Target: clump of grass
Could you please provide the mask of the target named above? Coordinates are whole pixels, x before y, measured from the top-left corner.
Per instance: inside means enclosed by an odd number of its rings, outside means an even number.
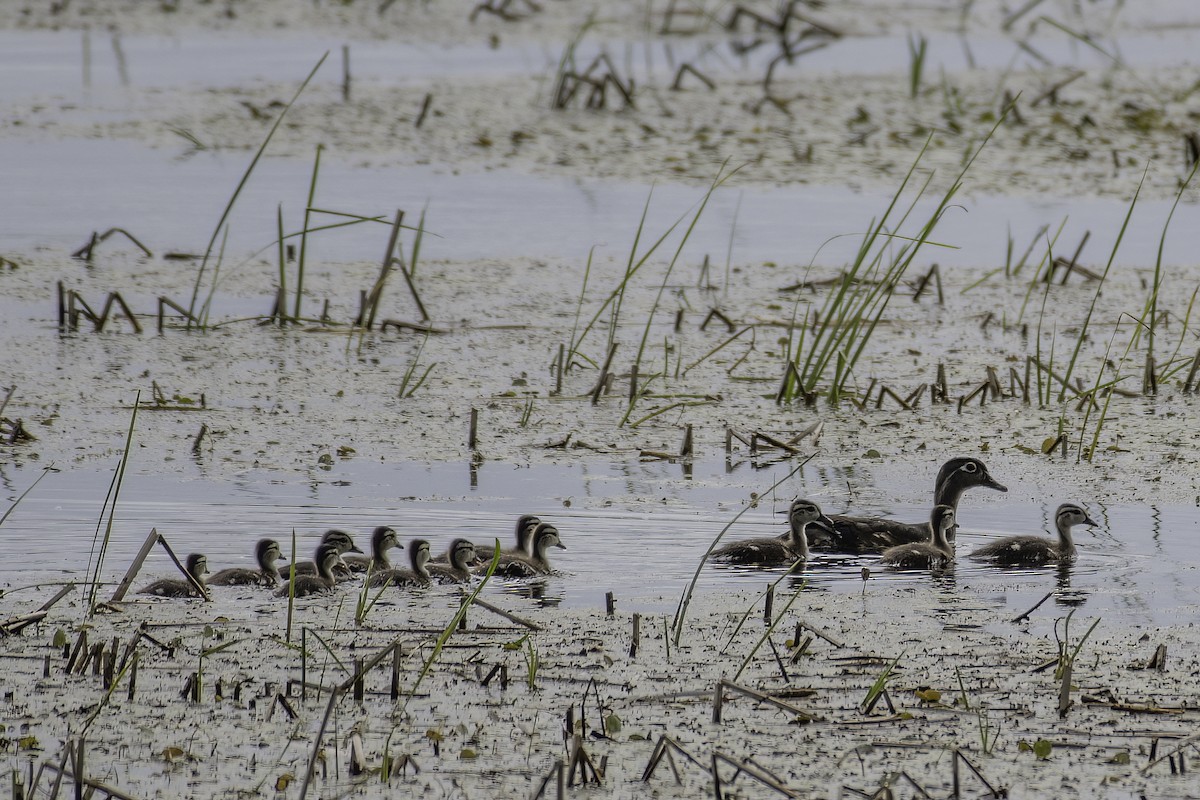
[[[781,402],[789,402],[799,394],[807,399],[815,398],[820,382],[829,379],[828,399],[831,406],[839,403],[856,366],[894,295],[894,290],[925,244],[945,245],[931,241],[931,236],[961,186],[966,173],[1009,113],[1006,109],[973,153],[969,155],[954,181],[914,237],[902,236],[891,229],[893,217],[933,138],[931,133],[892,198],[882,217],[871,223],[851,265],[826,299],[818,317],[819,323],[807,341],[810,313],[806,312],[794,357],[788,362],[779,395]],[[918,202],[924,195],[932,178],[930,174],[896,224],[895,231],[901,229]],[[890,257],[888,244],[900,245]]]

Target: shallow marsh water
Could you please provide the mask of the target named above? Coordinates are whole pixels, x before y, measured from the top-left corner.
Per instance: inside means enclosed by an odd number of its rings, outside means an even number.
[[[1067,254],[1091,230],[1082,263],[1103,266],[1146,162],[1151,172],[1083,350],[1087,381],[1104,374],[1115,321],[1140,309],[1181,166],[1180,139],[1194,127],[1194,7],[1188,2],[1046,3],[1010,37],[1000,4],[974,4],[967,36],[956,34],[961,4],[831,3],[821,11],[852,35],[801,60],[778,84],[792,113],[751,113],[765,50],[736,60],[724,33],[644,43],[656,4],[628,5],[584,41],[581,54],[603,45],[647,88],[637,112],[549,112],[541,101],[557,57],[582,26],[577,4],[557,3],[514,23],[466,17],[454,4],[395,2],[388,17],[363,4],[140,4],[73,2],[54,9],[1,7],[0,75],[35,66],[6,94],[0,149],[6,205],[0,252],[0,386],[17,385],[6,411],[38,437],[0,452],[0,502],[10,506],[50,461],[58,465],[4,523],[0,619],[36,609],[55,589],[22,586],[81,578],[136,390],[208,399],[203,411],[143,408],[104,573],[117,578],[151,527],[183,551],[205,549],[215,567],[245,563],[257,535],[310,542],[324,527],[393,524],[403,536],[508,538],[516,514],[535,510],[558,523],[567,545],[540,599],[489,586],[487,598],[543,627],[535,634],[474,608],[418,693],[393,704],[383,675],[371,675],[366,702],[335,704],[333,730],[317,735],[326,695],[299,700],[300,653],[278,639],[286,620],[280,601],[253,590],[216,591],[213,603],[136,601],[117,614],[86,618],[78,592],[52,610],[47,622],[3,641],[3,757],[18,772],[57,757],[94,709],[102,712],[88,734],[90,773],[141,796],[263,794],[282,777],[301,775],[315,744],[335,766],[319,783],[322,795],[527,796],[564,754],[563,709],[580,706],[586,746],[609,759],[604,795],[694,797],[713,791],[711,775],[685,764],[678,786],[662,769],[648,787],[639,779],[655,740],[666,733],[704,761],[719,752],[758,759],[805,796],[847,796],[845,785],[872,792],[905,768],[943,796],[951,791],[948,747],[961,748],[1013,796],[1194,797],[1194,778],[1148,762],[1197,729],[1198,426],[1178,375],[1155,396],[1116,399],[1094,464],[1075,459],[1083,415],[1068,402],[1026,405],[1013,396],[968,409],[775,406],[784,334],[811,300],[777,290],[812,274],[833,276],[858,242],[851,237],[882,211],[927,130],[938,129],[932,161],[944,180],[991,122],[1003,91],[1022,92],[1025,121],[1000,130],[936,233],[945,244],[921,259],[947,266],[945,307],[898,295],[857,376],[911,389],[946,362],[956,397],[1036,348],[1035,316],[1060,359],[1093,301],[1089,283],[1051,288],[1045,313],[1025,313],[1028,275],[968,288],[1046,226],[1067,222],[1054,254]],[[1064,586],[1053,570],[999,571],[962,561],[952,577],[882,571],[868,558],[817,558],[805,589],[764,644],[760,592],[778,573],[705,568],[679,645],[660,632],[712,535],[800,459],[756,465],[738,448],[730,471],[721,460],[723,426],[793,434],[823,421],[814,461],[739,522],[727,538],[777,531],[775,511],[800,493],[841,509],[923,518],[936,465],[951,453],[980,453],[1009,494],[970,493],[962,503],[963,549],[1000,534],[1041,532],[1058,501],[1082,501],[1102,526],[1076,533],[1081,555]],[[277,204],[298,228],[317,141],[325,143],[319,204],[373,215],[430,208],[418,283],[444,335],[356,334],[332,325],[280,330],[231,321],[263,314],[274,294],[274,265],[247,255],[272,242]],[[694,205],[724,157],[750,162],[711,202],[658,316],[650,309],[667,257],[630,293],[618,331],[624,375],[645,324],[665,367],[691,363],[730,334],[699,323],[711,307],[761,331],[751,348],[724,351],[674,380],[670,391],[705,399],[635,426],[622,425],[621,388],[589,407],[590,369],[570,375],[564,397],[552,397],[548,362],[571,329],[589,248],[599,247],[584,310],[591,313],[619,275],[653,182],[647,229],[659,232]],[[199,251],[276,107],[326,47],[334,53],[247,186],[229,236],[231,260],[208,334],[61,333],[55,329],[54,281],[94,297],[120,290],[148,324],[156,298],[190,292],[196,265],[162,260],[163,251]],[[298,603],[296,627],[325,636],[333,656],[311,647],[324,684],[346,677],[349,658],[400,643],[406,690],[460,601],[455,589],[389,596],[355,627],[352,592]],[[346,322],[378,269],[385,229],[310,241],[309,311],[329,300],[334,321]],[[126,641],[144,625],[174,653],[143,640],[139,696],[107,705],[99,677],[68,673],[54,633]],[[1187,358],[1198,345],[1188,313],[1199,247],[1194,190],[1186,194],[1166,243],[1165,338]],[[740,682],[779,694],[811,686],[818,721],[736,700],[712,723],[713,685],[742,668]],[[1074,704],[1064,719],[1055,709],[1061,686],[1048,669],[1072,609],[1071,642],[1099,618],[1067,689]],[[363,737],[370,767],[412,753],[426,769],[383,783],[342,771],[352,729]],[[128,227],[157,253],[150,260],[113,241],[86,267],[67,254],[110,225]],[[910,31],[929,35],[926,88],[919,102],[907,101]],[[716,91],[665,89],[674,58],[692,60],[718,79]],[[686,423],[696,424],[695,465],[641,462],[639,449],[676,451]],[[861,699],[892,661],[895,714],[863,712]],[[419,393],[397,398],[401,375],[418,359],[439,365]],[[353,103],[342,100],[336,64],[341,43],[352,43]],[[1072,457],[1044,457],[1039,446],[1063,423],[1071,429]],[[200,662],[210,683],[198,704],[175,699]],[[483,411],[477,462],[464,442],[470,408]],[[412,319],[408,297],[390,285],[385,314]],[[1095,48],[1044,21],[1050,16],[1087,30]],[[426,92],[437,98],[423,133],[412,122]],[[801,621],[830,636],[794,650]],[[156,550],[137,583],[171,572]],[[720,265],[715,289],[702,288],[704,254]],[[1083,68],[1048,104],[1030,99]],[[194,153],[172,127],[196,133],[210,149]],[[594,704],[624,723],[607,739]],[[642,612],[641,650],[631,652],[631,614]],[[1058,595],[1024,622],[1012,621],[1054,588]],[[486,683],[488,667],[504,664],[510,684]],[[293,721],[273,698],[282,690],[299,711]],[[1019,745],[1052,741],[1045,761]],[[210,427],[197,456],[189,455],[201,421]],[[617,615],[603,615],[603,592],[616,592]],[[93,32],[15,30],[89,24]],[[744,796],[770,796],[761,785],[737,783]],[[1167,669],[1146,669],[1161,643]],[[672,402],[647,396],[643,412]]]
[[[320,532],[332,527],[347,529],[367,548],[370,530],[382,523],[396,528],[402,539],[428,538],[437,552],[461,535],[485,547],[496,537],[505,548],[511,545],[511,523],[519,514],[533,512],[556,524],[568,549],[551,553],[556,573],[544,580],[493,583],[489,592],[528,598],[531,604],[602,609],[606,592],[613,592],[623,610],[672,615],[709,543],[751,498],[742,485],[725,483],[734,472],[751,473],[751,464],[696,463],[683,478],[680,465],[660,463],[592,464],[340,464],[298,483],[255,471],[221,482],[133,475],[123,487],[103,573],[111,583],[121,576],[152,527],[168,538],[178,552],[204,551],[213,570],[229,566],[252,566],[251,545],[260,536],[276,537],[290,553],[292,531],[296,532],[298,558],[308,557]],[[862,567],[870,569],[868,594],[878,585],[930,587],[1018,614],[1056,588],[1058,603],[1117,623],[1163,625],[1191,620],[1200,597],[1200,515],[1193,506],[1084,502],[1102,527],[1074,531],[1081,556],[1070,569],[1001,569],[960,559],[953,572],[931,578],[926,571],[896,571],[880,567],[876,557],[816,553],[804,577],[809,590],[863,594]],[[77,470],[48,476],[5,523],[8,541],[26,542],[18,561],[0,565],[0,584],[8,591],[45,582],[86,581],[100,509],[112,475]],[[976,490],[962,504],[958,549],[960,556],[1000,535],[1035,533],[1052,537],[1051,507],[1006,501],[1005,496]],[[704,567],[697,586],[701,594],[763,589],[782,575],[782,571],[732,568],[713,563]],[[776,533],[790,497],[764,498],[729,530],[723,541]],[[791,486],[802,485],[805,496],[823,498],[830,514],[845,511],[832,499],[846,475],[809,468]],[[919,520],[928,511],[916,502],[872,510],[904,520]],[[174,571],[165,555],[155,550],[138,581]],[[27,483],[35,473],[5,474],[7,487]],[[393,563],[406,563],[406,553],[392,551]],[[763,473],[789,469],[778,463]]]

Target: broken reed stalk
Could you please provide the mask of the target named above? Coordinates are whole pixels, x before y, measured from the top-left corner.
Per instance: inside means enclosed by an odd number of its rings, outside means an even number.
[[[721,530],[713,540],[699,561],[693,575],[680,599],[675,616],[673,643],[677,648],[680,643],[683,629],[693,593],[707,559],[716,548],[725,534],[751,508],[751,504],[746,504]],[[759,497],[769,497],[780,486],[800,471],[814,456],[810,455],[799,463],[763,492],[759,493]]]
[[[140,389],[135,396],[124,448],[104,505],[108,508],[108,520],[104,528],[104,535],[97,553],[96,548],[105,508],[102,507],[101,514],[93,540],[89,561],[95,556],[95,563],[90,582],[88,601],[88,617],[94,616],[97,604],[96,597],[100,581],[100,574],[107,549],[111,539],[115,510],[129,457],[141,394]]]
[[[399,640],[397,639],[384,647],[367,661],[358,665],[353,674],[332,688],[322,722],[314,739],[314,743],[300,791],[300,800],[306,797],[309,785],[314,775],[323,738],[335,705],[344,693],[362,682],[363,676],[384,660],[388,655],[393,655]],[[497,539],[497,551],[499,546]]]
[[[160,537],[155,527],[147,537],[111,598],[109,602],[114,603],[119,602],[123,599],[149,553]]]
[[[295,592],[296,564],[296,532],[294,527],[292,533],[292,540],[291,555],[288,579],[288,600],[285,641],[290,644],[292,635]]]
[[[321,57],[281,111],[255,154],[225,207],[214,229],[198,271],[188,309],[190,327],[203,278],[216,241],[227,221],[238,198],[283,119],[329,55],[327,50]]]

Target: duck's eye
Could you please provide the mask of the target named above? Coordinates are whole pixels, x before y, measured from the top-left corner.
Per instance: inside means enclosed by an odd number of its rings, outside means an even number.
[[[963,467],[964,472],[973,473],[978,472],[978,468],[976,464],[972,462],[967,462]]]

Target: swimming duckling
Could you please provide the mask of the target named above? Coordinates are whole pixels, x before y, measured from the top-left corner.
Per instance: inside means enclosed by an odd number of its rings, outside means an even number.
[[[376,572],[372,572],[368,580],[370,586],[379,586],[388,583],[402,589],[428,586],[431,582],[431,577],[427,566],[431,555],[429,541],[421,539],[414,539],[409,542],[408,547],[410,554],[411,569],[387,569]]]
[[[1058,535],[1058,542],[1036,536],[1010,536],[975,550],[967,556],[974,560],[985,560],[1004,565],[1016,565],[1037,566],[1052,562],[1072,561],[1077,553],[1069,530],[1075,525],[1083,524],[1097,526],[1084,509],[1074,503],[1063,503],[1055,512],[1055,524]]]
[[[229,568],[218,571],[207,579],[206,584],[223,586],[242,585],[261,585],[274,588],[278,583],[280,576],[275,562],[284,558],[280,545],[276,540],[263,538],[256,543],[255,556],[259,569],[255,570],[246,568]]]
[[[317,575],[296,575],[292,580],[294,584],[294,597],[300,597],[331,592],[335,588],[337,583],[333,570],[336,565],[340,563],[341,557],[336,544],[326,544],[318,547],[316,558],[319,570]],[[284,585],[275,593],[276,597],[288,597],[290,588],[289,581],[284,581]]]
[[[806,529],[810,523],[819,521],[832,528],[833,523],[824,515],[819,507],[810,501],[798,498],[792,502],[788,513],[789,531],[787,540],[774,537],[755,538],[732,543],[719,548],[711,554],[713,558],[737,564],[767,566],[790,565],[797,561],[807,561],[809,552]]]
[[[139,594],[149,594],[164,597],[192,597],[199,596],[196,589],[189,581],[182,579],[160,579],[139,590]],[[203,588],[205,583],[204,576],[208,571],[206,558],[203,554],[192,553],[186,557],[186,569],[189,575]]]
[[[395,530],[387,526],[379,526],[374,529],[371,539],[371,556],[359,555],[345,555],[341,559],[351,573],[360,573],[369,571],[376,572],[391,569],[391,564],[385,552],[390,548],[404,549]]]
[[[515,530],[516,547],[502,550],[502,554],[519,555],[528,555],[533,552],[531,547],[534,530],[541,521],[538,516],[530,514],[520,515],[516,523]]]
[[[471,577],[469,566],[476,556],[475,546],[470,541],[460,538],[452,541],[447,553],[448,564],[431,564],[427,566],[427,570],[432,580],[442,583],[463,583],[469,581]]]
[[[954,550],[948,539],[948,532],[955,524],[955,512],[949,505],[936,505],[932,513],[930,522],[926,529],[929,541],[904,544],[889,548],[883,552],[881,560],[883,564],[903,569],[936,569],[954,562]]]
[[[326,545],[333,545],[337,550],[339,556],[334,568],[342,567],[344,563],[341,555],[347,552],[360,553],[364,552],[356,546],[351,535],[344,531],[337,529],[330,529],[323,534],[316,552],[319,553],[322,547]],[[298,561],[295,565],[296,575],[311,575],[315,576],[319,574],[315,561]],[[317,556],[317,561],[321,557]]]
[[[548,558],[548,550],[552,547],[567,549],[560,539],[558,529],[550,523],[540,522],[533,528],[532,539],[532,554],[528,555],[511,553],[501,553],[494,575],[513,578],[522,578],[551,573],[551,568]],[[486,562],[481,571],[486,571],[487,566]]]
[[[926,523],[911,524],[883,518],[831,515],[832,530],[822,530],[820,526],[815,526],[808,533],[812,548],[854,553],[876,552],[901,544],[926,541],[929,537],[929,529]],[[969,457],[955,457],[947,461],[940,469],[935,484],[934,505],[947,505],[956,513],[959,500],[966,491],[974,487],[984,487],[1006,493],[1007,488],[992,477],[981,460]],[[953,539],[953,528],[949,536]]]
[[[516,547],[502,550],[502,554],[527,555],[531,552],[530,545],[532,538],[532,531],[541,520],[536,515],[526,514],[519,517],[515,526]],[[490,556],[485,557],[485,553],[481,552],[477,549],[475,558],[472,563],[476,565],[490,562]],[[443,553],[432,557],[431,564],[443,564],[448,563],[448,553]]]

